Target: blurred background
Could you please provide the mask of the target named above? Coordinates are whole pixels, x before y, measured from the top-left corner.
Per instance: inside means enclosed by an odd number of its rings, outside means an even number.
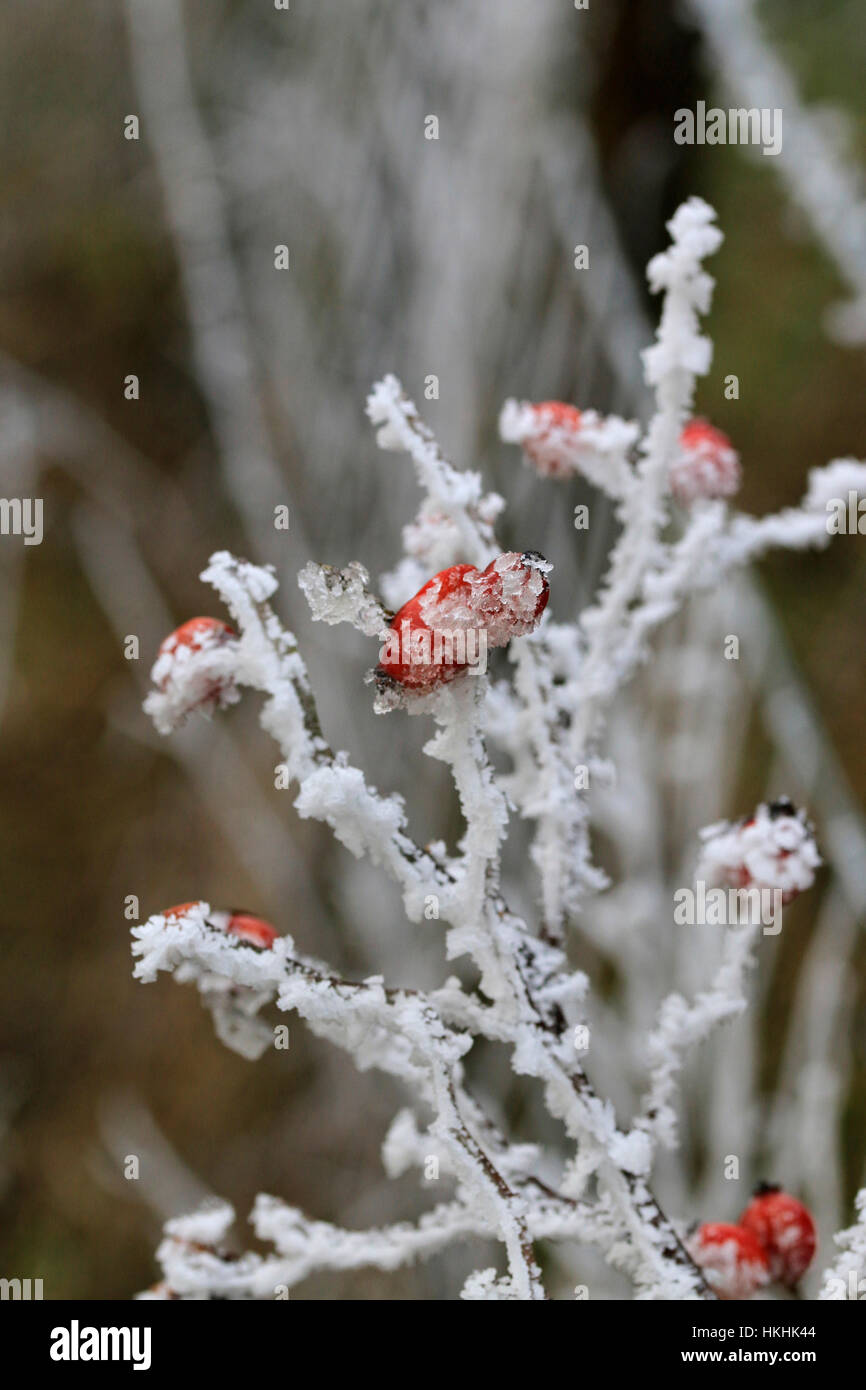
[[[377,449],[362,408],[372,381],[395,370],[458,466],[477,468],[509,502],[499,534],[506,546],[541,549],[555,564],[555,616],[574,616],[593,592],[613,532],[598,498],[534,478],[495,434],[503,397],[552,398],[645,418],[639,355],[655,322],[642,272],[679,200],[698,192],[716,207],[726,242],[713,261],[715,358],[696,402],[742,452],[742,508],[757,514],[797,502],[810,467],[866,451],[866,219],[858,170],[866,165],[865,33],[855,0],[660,3],[486,0],[294,0],[288,13],[256,0],[90,0],[86,16],[59,0],[9,0],[0,13],[0,465],[3,496],[44,498],[44,543],[0,537],[0,829],[3,917],[0,987],[0,1274],[44,1279],[45,1297],[124,1298],[153,1282],[160,1223],[213,1191],[234,1202],[242,1221],[256,1191],[272,1192],[320,1217],[356,1227],[415,1214],[434,1199],[411,1178],[387,1183],[378,1152],[401,1091],[293,1027],[291,1048],[252,1065],[219,1046],[194,994],[165,979],[146,988],[132,982],[125,898],[138,896],[141,917],[191,897],[257,911],[344,972],[426,986],[443,975],[441,940],[406,925],[397,896],[273,790],[275,751],[258,728],[253,702],[161,741],[139,709],[158,641],[184,618],[218,610],[196,576],[217,547],[277,564],[280,610],[305,649],[329,742],[350,751],[378,787],[405,795],[417,839],[459,836],[459,816],[438,767],[419,757],[427,721],[374,716],[363,675],[376,653],[356,632],[312,626],[294,576],[308,558],[392,569],[418,501],[410,467]],[[599,982],[597,1082],[627,1115],[643,1079],[641,1040],[663,993],[708,979],[716,943],[672,939],[670,883],[686,881],[699,826],[782,791],[809,804],[830,867],[761,950],[753,1012],[689,1063],[682,1148],[659,1172],[659,1192],[678,1218],[734,1220],[754,1179],[775,1177],[816,1204],[824,1242],[844,1223],[866,1164],[865,740],[866,570],[862,540],[843,536],[824,553],[777,557],[691,608],[663,639],[660,657],[612,711],[609,751],[620,760],[622,796],[596,805],[598,854],[619,884],[573,924],[570,953]],[[674,145],[673,112],[696,103],[783,107],[784,154]],[[450,1298],[481,1257],[471,1247],[414,1270],[311,1279],[293,1297]],[[479,1083],[515,1132],[560,1143],[499,1057],[478,1052]],[[609,1297],[625,1290],[584,1251],[546,1255],[563,1289],[580,1277]],[[508,896],[537,918],[524,826],[513,827]],[[721,673],[705,656],[727,631],[741,635],[741,662]],[[593,503],[589,537],[570,528],[575,503]],[[742,1158],[739,1184],[720,1177],[728,1153]],[[590,246],[590,270],[573,270],[574,244]],[[292,508],[287,534],[271,524],[278,503]],[[128,1154],[142,1160],[138,1182],[122,1176]],[[275,270],[274,246],[289,247],[290,269]],[[428,375],[439,376],[439,400],[423,400]],[[739,400],[723,396],[727,374],[739,376]],[[127,636],[139,637],[140,660],[124,659]],[[439,117],[439,140],[423,138],[428,115]],[[139,400],[124,397],[128,375],[140,378]],[[139,140],[124,138],[127,116],[138,116]]]

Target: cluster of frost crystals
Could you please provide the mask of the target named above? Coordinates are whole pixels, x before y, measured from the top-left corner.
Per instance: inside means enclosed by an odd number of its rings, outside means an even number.
[[[812,828],[803,811],[799,811],[786,799],[759,805],[753,816],[736,823],[723,822],[707,827],[701,832],[703,843],[695,878],[711,886],[780,890],[785,904],[812,885],[816,871],[822,863]]]
[[[213,1018],[215,1032],[224,1045],[249,1060],[257,1060],[273,1043],[273,1029],[260,1019],[261,1010],[273,1001],[282,975],[282,961],[292,945],[290,938],[279,938],[266,953],[236,938],[227,937],[219,924],[229,914],[212,912],[207,902],[198,902],[180,918],[157,914],[132,929],[134,956],[137,960],[133,976],[143,982],[153,981],[161,970],[172,971],[177,982],[195,984],[202,1002]],[[230,975],[222,967],[227,955],[236,962]]]
[[[686,1058],[720,1026],[734,1018],[747,1008],[746,977],[754,962],[754,951],[759,928],[753,926],[727,934],[723,960],[713,980],[692,1002],[679,993],[668,994],[659,1008],[656,1025],[649,1035],[646,1048],[649,1065],[649,1084],[637,1123],[646,1134],[651,1145],[675,1150],[678,1142],[678,1117],[676,1107],[679,1079]]]
[[[226,1201],[212,1200],[190,1214],[168,1221],[164,1228],[164,1237],[157,1251],[157,1259],[164,1275],[158,1284],[138,1295],[139,1299],[151,1301],[177,1300],[200,1301],[215,1299],[233,1301],[257,1298],[262,1262],[261,1257],[255,1254],[236,1256],[223,1246],[235,1218],[234,1209]]]
[[[411,459],[424,497],[415,520],[403,529],[404,556],[394,569],[380,578],[380,588],[387,605],[398,610],[433,574],[459,561],[484,567],[498,552],[492,528],[506,503],[497,493],[484,493],[480,473],[458,470],[442,456],[437,441],[396,377],[390,374],[375,384],[367,400],[367,415],[375,428],[378,446],[387,452],[406,452]]]
[[[311,562],[299,572],[298,581],[315,620],[333,624],[348,622],[368,636],[376,636],[386,624],[386,615],[381,604],[368,590],[369,575],[362,565],[352,561],[344,570]]]
[[[866,1295],[866,1186],[858,1192],[855,1201],[857,1219],[854,1225],[836,1234],[834,1238],[835,1243],[840,1249],[840,1253],[834,1263],[825,1270],[818,1298],[823,1301],[863,1300]]]
[[[160,733],[167,734],[181,726],[192,713],[198,712],[208,716],[237,702],[239,695],[233,678],[238,644],[223,624],[205,624],[206,620],[200,620],[200,625],[191,642],[179,639],[179,633],[172,634],[162,645],[150,674],[155,688],[147,697],[145,708]]]
[[[854,494],[858,502],[866,495],[866,473],[861,462],[853,458],[836,459],[824,468],[810,470],[809,484],[803,507],[814,516],[826,518],[832,504],[842,501],[847,504],[850,494]]]
[[[621,497],[633,480],[629,454],[639,435],[638,425],[615,416],[602,417],[592,410],[579,411],[560,402],[534,403],[509,399],[503,405],[499,420],[499,430],[502,441],[522,446],[525,460],[544,477],[565,477],[580,474],[611,497]]]
[[[499,1278],[494,1267],[483,1270],[475,1271],[469,1275],[460,1293],[460,1299],[468,1301],[515,1301],[520,1297],[509,1277]]]
[[[621,529],[597,595],[578,615],[551,584],[555,618],[546,614],[548,564],[533,551],[504,551],[493,530],[502,499],[483,492],[480,475],[453,467],[394,376],[373,388],[367,410],[382,448],[409,456],[423,495],[417,517],[404,533],[406,551],[379,586],[390,606],[430,609],[419,618],[441,628],[485,625],[493,642],[508,642],[509,675],[494,686],[463,673],[405,703],[394,724],[407,715],[433,720],[422,754],[448,767],[463,823],[456,845],[418,843],[400,795],[378,787],[324,736],[304,658],[271,603],[277,588],[275,573],[220,551],[203,573],[229,612],[233,638],[206,655],[227,660],[211,674],[260,697],[260,725],[276,743],[299,816],[322,821],[351,855],[365,859],[397,888],[406,917],[393,931],[441,930],[445,957],[467,968],[429,991],[389,985],[383,975],[348,980],[319,960],[299,955],[286,935],[263,951],[224,930],[205,903],[172,918],[159,913],[133,931],[136,977],[148,982],[164,971],[196,985],[223,1040],[252,1058],[266,1046],[268,1012],[293,1015],[363,1069],[376,1068],[403,1087],[407,1100],[383,1144],[384,1169],[393,1177],[436,1157],[448,1190],[416,1220],[358,1231],[322,1222],[261,1193],[252,1212],[255,1232],[274,1252],[227,1261],[218,1230],[202,1242],[170,1229],[160,1250],[163,1296],[275,1298],[319,1269],[396,1269],[470,1238],[499,1242],[501,1268],[481,1268],[465,1283],[465,1298],[534,1300],[548,1297],[536,1246],[590,1247],[632,1285],[636,1298],[691,1300],[714,1296],[680,1235],[688,1213],[667,1214],[653,1190],[656,1150],[677,1145],[676,1093],[685,1056],[744,1008],[756,933],[727,933],[723,961],[690,999],[678,993],[640,1010],[629,1045],[647,1073],[643,1099],[631,1119],[620,1119],[609,1096],[623,1091],[612,1060],[589,1042],[587,1023],[607,1008],[569,961],[565,935],[590,899],[610,934],[597,933],[598,948],[639,936],[645,896],[626,865],[614,883],[594,861],[591,832],[615,775],[611,709],[620,691],[650,654],[653,636],[688,600],[775,545],[795,548],[828,544],[826,504],[843,485],[866,497],[866,464],[845,458],[811,474],[804,504],[761,518],[739,515],[718,496],[670,519],[671,476],[692,411],[696,378],[710,367],[711,343],[700,331],[714,285],[702,264],[722,240],[710,207],[691,198],[670,221],[671,244],[649,267],[650,285],[664,297],[656,338],[642,360],[656,403],[646,431],[547,402],[540,425],[535,407],[510,403],[503,412],[503,432],[526,448],[556,446],[540,472],[579,471],[614,498]],[[709,828],[699,874],[711,881],[779,888],[786,899],[810,885],[820,861],[809,824],[789,803],[773,803],[746,820]],[[467,1082],[466,1059],[480,1042],[493,1044],[541,1100],[561,1133],[559,1147],[516,1142],[499,1095],[483,1105]],[[307,566],[299,579],[316,620],[351,624],[373,639],[388,617],[360,564]],[[530,827],[536,921],[528,921],[509,903],[503,876],[503,849],[515,811]],[[161,729],[171,727],[159,688],[146,706]],[[652,806],[622,806],[618,814],[652,818]],[[445,570],[450,579],[421,596],[424,585]],[[575,773],[590,771],[596,803]]]
[[[484,629],[489,647],[505,646],[511,639],[532,631],[537,624],[540,602],[546,591],[545,575],[554,567],[542,557],[532,552],[510,552],[498,556],[484,571],[467,574],[459,586],[444,589],[442,584],[431,586],[419,603],[420,616],[429,628],[464,630],[471,628]]]

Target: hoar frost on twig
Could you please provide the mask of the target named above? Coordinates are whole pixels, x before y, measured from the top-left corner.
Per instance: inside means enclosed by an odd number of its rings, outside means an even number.
[[[866,1292],[866,1188],[862,1188],[856,1197],[855,1204],[858,1219],[854,1225],[836,1235],[835,1240],[841,1252],[832,1266],[825,1270],[822,1286],[817,1298],[824,1301],[837,1301],[849,1299],[861,1300]]]
[[[415,1223],[355,1233],[310,1220],[272,1197],[259,1197],[253,1216],[256,1233],[275,1244],[276,1256],[226,1261],[218,1248],[234,1215],[229,1207],[203,1214],[208,1238],[200,1239],[196,1215],[168,1225],[160,1254],[163,1297],[276,1297],[316,1268],[395,1267],[469,1236],[492,1236],[506,1247],[507,1275],[478,1270],[462,1290],[465,1298],[546,1298],[534,1247],[538,1240],[596,1245],[644,1298],[688,1299],[714,1296],[648,1186],[655,1146],[675,1143],[674,1092],[684,1050],[743,1007],[742,988],[754,940],[732,936],[731,953],[715,982],[692,1006],[677,997],[665,1002],[649,1045],[650,1071],[645,1109],[624,1129],[582,1065],[573,1030],[585,1019],[586,976],[570,967],[562,946],[565,929],[587,893],[601,891],[606,879],[592,861],[587,797],[574,789],[573,768],[582,759],[606,776],[602,750],[605,707],[647,654],[650,636],[697,589],[709,586],[771,544],[821,545],[828,539],[823,501],[840,476],[866,494],[866,466],[845,460],[813,474],[803,506],[760,521],[731,514],[722,489],[709,496],[685,487],[690,506],[668,539],[670,476],[679,462],[696,376],[709,370],[711,345],[698,331],[714,285],[701,263],[722,241],[709,206],[691,198],[669,223],[672,245],[649,265],[651,287],[665,296],[656,342],[645,354],[645,370],[657,400],[649,429],[588,415],[586,440],[578,448],[581,412],[554,416],[556,457],[614,494],[622,529],[595,605],[576,620],[552,620],[541,601],[523,608],[509,649],[515,679],[495,683],[454,666],[446,683],[422,684],[377,707],[392,717],[431,716],[437,729],[423,751],[449,766],[467,829],[453,853],[441,844],[420,848],[409,832],[402,798],[380,792],[324,738],[303,657],[270,604],[278,584],[272,571],[218,552],[203,574],[229,610],[232,627],[162,649],[147,709],[164,733],[196,708],[208,714],[241,698],[245,688],[263,694],[260,725],[276,740],[300,817],[324,821],[353,856],[366,856],[399,886],[410,923],[426,922],[425,905],[435,898],[449,960],[468,956],[480,972],[477,989],[451,978],[431,993],[388,989],[380,977],[348,982],[319,961],[298,956],[288,935],[262,947],[227,933],[205,902],[153,917],[133,931],[136,976],[147,982],[163,970],[196,984],[224,1042],[252,1058],[268,1044],[262,1008],[297,1012],[314,1032],[348,1051],[359,1068],[375,1067],[401,1079],[421,1109],[398,1117],[382,1150],[389,1173],[402,1171],[434,1152],[455,1193]],[[483,492],[480,476],[453,468],[393,376],[373,389],[367,410],[382,448],[409,454],[424,495],[416,522],[404,530],[405,559],[380,585],[390,609],[406,604],[435,570],[456,626],[493,614],[504,622],[519,586],[545,587],[547,565],[533,552],[502,554],[493,529],[503,499]],[[577,1147],[556,1190],[534,1173],[540,1157],[530,1146],[513,1144],[478,1103],[466,1082],[464,1060],[478,1037],[508,1046],[515,1073],[540,1081],[548,1109]],[[368,571],[355,562],[342,569],[308,564],[299,579],[315,620],[349,623],[369,637],[384,638],[392,615],[371,590]],[[541,926],[536,934],[508,907],[501,884],[501,854],[512,809],[536,825],[531,857],[540,874]],[[503,432],[529,450],[533,408],[514,403],[503,411]],[[511,756],[512,771],[500,777],[487,758],[487,740]]]

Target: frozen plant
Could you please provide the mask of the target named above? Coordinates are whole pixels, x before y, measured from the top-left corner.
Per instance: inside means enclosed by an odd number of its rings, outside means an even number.
[[[491,631],[491,646],[507,645],[514,676],[495,682],[451,659],[448,679],[408,679],[399,663],[377,673],[374,707],[397,724],[410,715],[433,719],[434,731],[423,752],[449,767],[466,828],[456,847],[415,842],[401,797],[378,789],[326,740],[301,651],[271,605],[278,586],[274,571],[219,552],[202,574],[227,608],[231,626],[202,642],[168,641],[157,662],[148,709],[161,731],[258,691],[261,726],[276,742],[299,816],[324,821],[351,855],[368,858],[398,886],[412,928],[445,931],[446,958],[472,962],[477,985],[450,976],[430,992],[390,987],[381,975],[354,981],[296,950],[292,939],[200,901],[157,913],[133,930],[136,978],[148,983],[164,970],[197,986],[223,1041],[248,1058],[260,1056],[273,1037],[263,1010],[298,1013],[312,1032],[348,1052],[358,1069],[378,1068],[403,1082],[408,1100],[383,1141],[383,1162],[391,1177],[434,1160],[450,1194],[414,1222],[355,1232],[320,1222],[265,1194],[256,1199],[252,1225],[275,1253],[227,1258],[223,1245],[234,1215],[227,1204],[169,1222],[158,1255],[164,1276],[151,1297],[281,1298],[313,1271],[375,1267],[389,1271],[474,1236],[501,1242],[506,1268],[476,1270],[462,1288],[468,1299],[539,1299],[547,1296],[536,1251],[540,1241],[593,1246],[647,1299],[713,1299],[685,1230],[693,1213],[663,1211],[651,1184],[656,1152],[677,1145],[676,1100],[684,1054],[745,1008],[745,986],[760,934],[728,929],[724,964],[691,1003],[678,994],[658,1002],[658,1023],[643,1045],[649,1063],[644,1104],[625,1124],[594,1085],[592,1044],[586,1025],[590,980],[567,962],[567,925],[608,882],[592,856],[590,803],[575,766],[609,779],[604,733],[611,702],[650,652],[652,634],[698,590],[718,587],[728,573],[775,545],[797,548],[827,544],[828,470],[814,470],[802,505],[759,520],[730,510],[727,486],[679,488],[684,505],[670,509],[672,475],[681,471],[696,378],[709,370],[712,349],[698,322],[710,305],[713,282],[702,263],[722,242],[711,207],[693,197],[670,220],[671,245],[649,265],[650,287],[664,296],[659,328],[643,362],[656,407],[647,429],[577,408],[507,404],[502,430],[546,476],[580,470],[614,499],[621,528],[594,604],[570,618],[550,565],[534,551],[505,552],[493,530],[503,501],[484,492],[479,474],[454,469],[393,376],[372,391],[367,410],[382,449],[409,454],[423,494],[417,519],[404,530],[404,558],[379,586],[389,606],[379,600],[362,565],[306,565],[299,579],[315,621],[351,624],[382,648],[399,608],[409,607],[410,630]],[[515,1141],[468,1081],[467,1058],[480,1038],[508,1048],[514,1072],[535,1082],[572,1148],[564,1166],[539,1145]],[[748,868],[784,890],[808,888],[819,860],[793,807],[780,819],[764,806],[741,827],[715,828],[704,844],[728,867],[742,848]],[[500,858],[514,812],[533,826],[531,857],[538,874],[539,920],[533,927],[511,909],[503,889]],[[866,465],[847,460],[845,478],[866,496]],[[488,759],[487,744],[497,747],[500,773]],[[700,455],[697,478],[715,476]]]
[[[834,1240],[841,1252],[833,1265],[825,1270],[821,1291],[818,1296],[820,1300],[833,1301],[852,1299],[859,1301],[866,1297],[866,1187],[858,1193],[855,1202],[858,1220],[853,1226],[837,1234]]]

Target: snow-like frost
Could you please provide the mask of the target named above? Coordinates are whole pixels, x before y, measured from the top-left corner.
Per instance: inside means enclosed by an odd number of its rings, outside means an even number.
[[[722,242],[711,208],[691,198],[670,221],[671,245],[649,264],[650,287],[664,296],[656,338],[643,357],[656,408],[643,435],[625,422],[564,410],[558,458],[613,496],[621,529],[595,600],[575,621],[546,615],[534,631],[517,621],[524,598],[537,598],[543,570],[518,573],[493,532],[503,499],[483,492],[480,475],[450,465],[395,376],[374,385],[367,408],[381,448],[408,454],[423,494],[417,517],[403,532],[404,555],[381,583],[388,605],[399,607],[439,571],[461,561],[482,570],[501,556],[509,620],[510,679],[458,679],[404,704],[406,715],[434,720],[424,753],[448,766],[466,827],[457,846],[419,845],[410,834],[402,798],[380,792],[324,738],[303,657],[269,603],[276,591],[275,573],[220,551],[203,573],[229,610],[233,635],[209,654],[232,700],[249,689],[262,695],[261,726],[276,742],[301,816],[325,822],[352,855],[369,858],[399,887],[408,921],[443,933],[447,959],[468,958],[477,987],[452,976],[432,992],[390,988],[381,976],[348,981],[321,962],[298,954],[288,936],[261,950],[218,930],[205,903],[177,919],[158,913],[132,931],[136,977],[147,983],[166,971],[196,986],[224,1042],[252,1058],[269,1044],[272,1018],[295,1012],[312,1031],[345,1051],[359,1068],[376,1067],[403,1083],[412,1108],[401,1110],[383,1143],[383,1162],[391,1177],[435,1159],[453,1194],[413,1222],[355,1232],[313,1219],[262,1194],[252,1214],[256,1233],[275,1253],[227,1258],[221,1247],[233,1214],[228,1207],[169,1224],[158,1254],[164,1277],[149,1297],[279,1298],[315,1270],[400,1266],[465,1239],[493,1238],[503,1247],[507,1270],[479,1269],[465,1283],[466,1299],[538,1299],[547,1296],[534,1249],[539,1240],[593,1245],[629,1279],[640,1299],[693,1299],[713,1296],[682,1242],[679,1222],[663,1210],[650,1187],[656,1147],[676,1145],[676,1093],[686,1052],[743,1009],[755,936],[733,934],[721,968],[691,1003],[678,993],[664,1000],[643,1049],[649,1073],[643,1107],[627,1126],[590,1077],[602,1060],[575,1037],[594,1006],[586,973],[571,968],[564,947],[566,929],[589,896],[608,890],[612,933],[627,933],[640,885],[613,885],[593,860],[588,797],[574,770],[584,764],[602,792],[616,773],[604,739],[613,698],[648,656],[654,632],[697,590],[709,588],[772,545],[817,547],[828,543],[827,502],[851,489],[866,496],[866,464],[845,458],[811,474],[804,504],[761,519],[736,514],[725,500],[697,499],[678,527],[670,527],[669,483],[698,375],[708,370],[712,345],[699,328],[714,286],[702,263]],[[711,828],[704,840],[704,872],[744,873],[787,894],[809,886],[819,859],[805,819],[762,808],[751,821]],[[507,1048],[514,1071],[532,1080],[571,1145],[564,1172],[554,1174],[542,1148],[513,1140],[492,1105],[482,1106],[467,1085],[463,1062],[479,1038]],[[341,568],[308,564],[299,579],[315,620],[351,623],[373,639],[387,616],[360,563]],[[539,878],[540,925],[533,929],[506,903],[501,884],[501,852],[515,811],[534,827],[530,858]],[[530,451],[540,426],[537,407],[509,401],[500,417],[503,436]],[[842,1237],[846,1268],[863,1265],[862,1224]],[[178,722],[161,690],[146,705],[160,729]],[[489,740],[508,767],[496,772],[486,752]]]

